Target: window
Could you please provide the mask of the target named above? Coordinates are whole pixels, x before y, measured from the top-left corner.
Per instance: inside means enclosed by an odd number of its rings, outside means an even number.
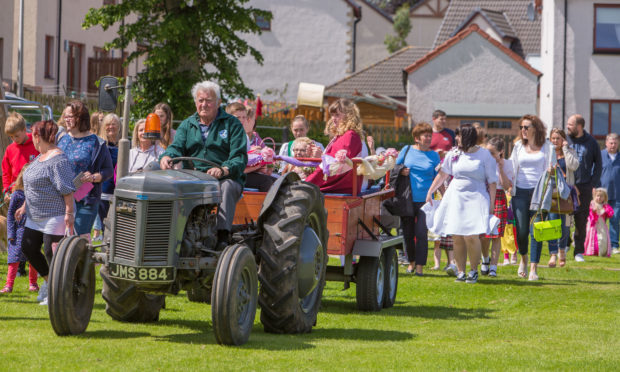
[[[271,29],[271,21],[261,16],[256,16],[255,19],[256,23],[262,31],[263,30],[270,31]]]
[[[485,124],[484,120],[468,119],[464,119],[466,120],[460,120],[460,126],[467,125],[465,124],[470,124],[470,125],[476,122],[480,123],[482,127],[483,125],[483,128]]]
[[[592,116],[590,133],[596,138],[603,138],[611,132],[620,133],[620,100],[591,100],[591,108]]]
[[[511,129],[512,127],[512,123],[511,121],[501,120],[489,120],[487,123],[487,127],[490,129]]]
[[[594,52],[620,53],[620,4],[594,4]]]
[[[99,59],[110,58],[109,51],[106,51],[105,49],[98,47],[93,47],[94,56],[95,59]]]
[[[104,6],[107,5],[114,5],[116,4],[116,0],[103,0],[103,4]]]
[[[52,77],[53,65],[53,55],[54,41],[54,37],[47,35],[45,37],[45,64],[44,77],[50,79],[54,77]]]
[[[69,42],[69,47],[67,55],[67,86],[69,90],[73,90],[79,92],[81,88],[81,71],[82,63],[84,52],[84,45],[72,42]]]

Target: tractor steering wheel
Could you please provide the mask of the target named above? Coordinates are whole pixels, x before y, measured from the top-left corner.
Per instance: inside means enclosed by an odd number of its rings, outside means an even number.
[[[222,169],[221,165],[218,164],[214,162],[204,159],[196,157],[175,157],[177,158],[172,158],[169,163],[175,163],[179,161],[197,161],[205,163],[219,169],[224,173],[223,169]]]

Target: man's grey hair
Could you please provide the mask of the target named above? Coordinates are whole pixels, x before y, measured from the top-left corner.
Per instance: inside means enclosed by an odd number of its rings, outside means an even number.
[[[191,92],[194,99],[196,102],[198,92],[203,91],[209,91],[213,92],[218,100],[221,99],[220,92],[220,86],[217,84],[213,82],[209,81],[203,81],[195,84],[192,88]]]
[[[608,140],[612,139],[618,141],[619,139],[619,135],[617,133],[611,132],[613,133],[609,133],[606,137],[606,140]]]

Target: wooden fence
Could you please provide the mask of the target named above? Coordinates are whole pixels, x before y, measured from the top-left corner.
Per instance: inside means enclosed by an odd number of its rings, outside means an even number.
[[[25,98],[29,100],[38,102],[44,105],[50,106],[55,114],[58,114],[62,112],[68,102],[78,99],[85,103],[90,112],[97,111],[98,107],[98,100],[93,98],[85,98],[51,95],[44,94],[35,92],[25,92]]]

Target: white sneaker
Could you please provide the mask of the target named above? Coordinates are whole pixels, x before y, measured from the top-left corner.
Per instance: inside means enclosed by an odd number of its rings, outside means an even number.
[[[453,264],[449,264],[445,269],[445,272],[450,276],[456,277],[458,272],[457,266]]]
[[[39,290],[37,298],[37,301],[41,302],[45,299],[46,299],[48,294],[47,281],[44,281]]]
[[[620,249],[616,248],[615,247],[612,251],[612,254],[620,254]]]
[[[585,260],[583,256],[583,254],[577,254],[576,256],[575,254],[574,260],[577,262],[585,262]]]
[[[45,297],[39,304],[39,305],[44,306],[48,306],[48,297]]]

